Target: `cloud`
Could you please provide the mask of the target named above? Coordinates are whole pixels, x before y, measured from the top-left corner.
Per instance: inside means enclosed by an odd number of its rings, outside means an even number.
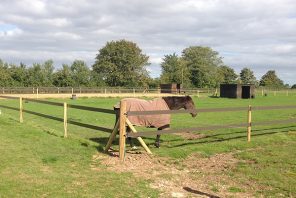
[[[152,0],[148,1],[130,0],[115,1],[111,0],[94,1],[90,0],[73,1],[67,0],[2,0],[0,6],[1,17],[0,22],[0,58],[15,63],[24,62],[31,63],[48,59],[53,59],[58,67],[63,63],[68,63],[76,59],[84,59],[90,66],[94,61],[95,55],[108,41],[122,39],[134,41],[150,58],[151,64],[149,68],[151,75],[155,77],[161,73],[160,64],[164,55],[174,53],[180,54],[184,48],[195,45],[210,46],[224,57],[225,64],[229,65],[239,72],[243,67],[247,66],[254,70],[258,78],[270,69],[275,69],[285,82],[296,84],[295,78],[296,48],[296,2],[292,0],[220,0]]]

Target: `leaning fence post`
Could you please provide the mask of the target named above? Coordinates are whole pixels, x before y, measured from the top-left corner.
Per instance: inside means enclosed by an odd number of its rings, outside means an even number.
[[[251,133],[252,119],[252,109],[250,104],[248,107],[248,122],[247,133],[247,137],[249,143],[251,140]]]
[[[126,101],[122,100],[120,103],[120,123],[119,140],[119,156],[121,161],[124,161],[125,150],[126,132]]]
[[[64,138],[67,138],[68,134],[67,133],[67,104],[68,103],[64,102]]]
[[[20,121],[19,119],[20,123],[23,123],[23,101],[21,96],[19,99],[19,103],[20,115],[20,119],[19,117]]]

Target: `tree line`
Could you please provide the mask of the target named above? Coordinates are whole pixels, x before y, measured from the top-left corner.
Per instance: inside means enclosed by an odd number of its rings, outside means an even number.
[[[63,64],[61,68],[55,69],[53,60],[48,60],[42,63],[35,63],[30,66],[21,63],[18,65],[6,63],[0,59],[0,87],[49,87],[53,86],[60,87],[92,87],[99,86],[122,87],[156,87],[161,83],[182,83],[185,88],[213,88],[217,87],[222,83],[230,83],[253,84],[257,86],[262,86],[274,88],[281,88],[288,87],[276,74],[274,70],[269,71],[258,81],[254,75],[254,72],[248,67],[243,68],[239,74],[236,74],[233,68],[224,64],[221,56],[210,47],[198,46],[191,46],[183,50],[179,57],[176,53],[165,55],[161,64],[162,73],[159,78],[151,78],[146,67],[150,65],[148,56],[133,42],[125,40],[107,42],[105,46],[101,48],[95,58],[95,62],[90,68],[83,60],[75,60],[70,64]],[[296,89],[296,84],[291,87]]]

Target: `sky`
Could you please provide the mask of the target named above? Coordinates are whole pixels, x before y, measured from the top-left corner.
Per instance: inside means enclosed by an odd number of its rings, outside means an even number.
[[[69,0],[1,0],[0,7],[0,59],[6,62],[17,64],[21,62],[30,65],[43,62],[49,59],[53,60],[56,68],[61,67],[62,63],[71,64],[75,59],[83,60],[91,67],[99,50],[109,41],[124,39],[135,42],[149,58],[150,64],[147,69],[152,77],[158,77],[162,71],[160,65],[164,56],[173,53],[181,55],[182,50],[190,46],[208,46],[219,53],[225,64],[235,69],[238,74],[242,68],[247,67],[253,70],[258,80],[269,70],[276,70],[277,75],[288,84],[296,84],[296,0],[148,0],[81,0],[77,1]]]

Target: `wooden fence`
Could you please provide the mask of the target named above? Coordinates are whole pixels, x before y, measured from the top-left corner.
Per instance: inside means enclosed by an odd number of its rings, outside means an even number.
[[[112,129],[107,128],[94,125],[87,124],[75,121],[72,121],[68,120],[68,113],[67,109],[69,108],[82,110],[89,111],[104,113],[109,114],[114,114],[114,111],[110,109],[107,109],[92,107],[77,105],[58,102],[49,101],[43,100],[39,100],[35,99],[18,97],[4,96],[0,96],[1,98],[12,99],[19,99],[19,109],[12,107],[1,105],[0,106],[6,108],[14,110],[19,110],[19,120],[22,124],[24,120],[23,113],[24,112],[51,119],[63,122],[64,126],[64,137],[68,137],[67,123],[72,124],[78,126],[96,130],[98,130],[106,132],[112,132]],[[47,115],[41,113],[30,111],[31,110],[26,110],[24,105],[24,101],[28,101],[43,104],[62,107],[64,111],[63,118],[58,118],[53,116]]]
[[[149,149],[144,142],[141,137],[145,137],[164,134],[180,133],[189,132],[209,130],[226,129],[244,127],[246,127],[247,141],[250,142],[251,140],[251,136],[252,126],[257,125],[284,124],[292,123],[296,123],[296,119],[278,120],[255,122],[252,121],[252,111],[267,110],[292,109],[296,108],[296,105],[274,106],[253,106],[244,107],[222,108],[212,108],[192,110],[172,110],[150,111],[126,111],[126,103],[122,101],[120,105],[120,114],[119,121],[113,130],[106,128],[73,121],[66,120],[68,116],[67,109],[70,108],[88,111],[98,112],[110,114],[114,114],[114,110],[108,109],[98,108],[64,103],[41,100],[17,97],[5,96],[0,96],[0,97],[4,98],[13,99],[19,99],[19,108],[10,107],[2,105],[0,107],[3,107],[15,110],[19,110],[19,119],[21,123],[24,121],[23,112],[32,114],[48,118],[63,122],[64,126],[64,137],[68,137],[67,127],[67,123],[71,124],[92,129],[103,131],[111,133],[109,140],[106,147],[108,151],[108,149],[111,145],[111,144],[117,133],[117,127],[119,130],[119,151],[120,159],[124,161],[126,138],[128,137],[137,138],[148,153],[151,153]],[[224,125],[218,125],[201,127],[197,127],[181,129],[173,129],[160,131],[138,132],[134,128],[129,121],[127,117],[130,116],[149,115],[170,114],[180,114],[196,112],[198,113],[217,112],[232,112],[235,111],[246,111],[246,118],[247,122],[243,123]],[[63,107],[64,109],[64,115],[63,119],[31,111],[25,109],[23,102],[24,100],[32,102]],[[128,126],[132,129],[132,133],[126,133],[126,126]]]
[[[196,113],[207,112],[222,112],[243,111],[247,111],[246,117],[248,122],[244,123],[225,125],[217,125],[213,126],[199,127],[180,129],[160,130],[156,131],[144,132],[139,132],[132,130],[133,133],[126,133],[126,125],[131,126],[128,122],[128,116],[151,115],[168,114],[187,113],[191,113],[195,111],[189,110],[171,110],[149,111],[126,111],[126,104],[121,102],[120,122],[121,124],[119,135],[120,133],[119,155],[121,160],[124,160],[125,143],[125,139],[128,137],[136,138],[152,136],[164,134],[182,133],[187,132],[202,131],[207,130],[226,129],[244,127],[246,127],[247,131],[247,141],[250,142],[251,140],[251,134],[252,126],[257,125],[283,124],[296,123],[296,119],[279,120],[256,122],[252,122],[252,111],[263,110],[270,110],[287,109],[296,108],[296,105],[274,106],[257,106],[253,107],[250,105],[247,107],[220,108],[197,109]]]
[[[128,93],[132,94],[147,93],[161,93],[160,89],[154,88],[150,88],[138,87],[134,88],[114,87],[3,87],[1,88],[0,89],[0,93],[5,94],[37,94],[35,95],[42,94],[85,94],[89,93],[106,94],[113,94]],[[196,95],[205,94],[212,94],[217,90],[210,88],[195,88],[191,89],[187,88],[182,90],[181,94],[192,94]]]

